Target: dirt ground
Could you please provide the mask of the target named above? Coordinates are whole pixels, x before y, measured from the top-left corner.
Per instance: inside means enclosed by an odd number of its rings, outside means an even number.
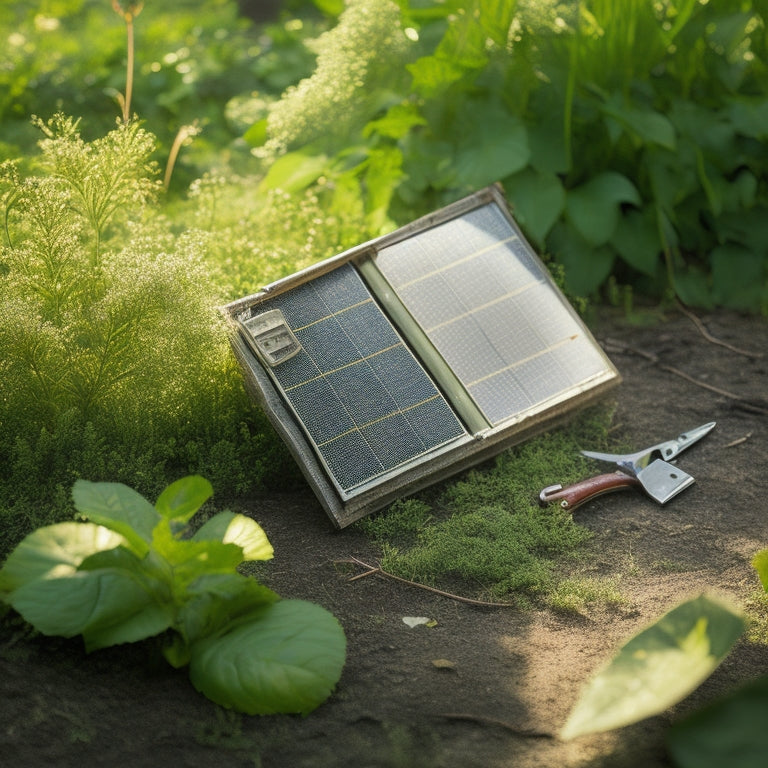
[[[710,680],[673,711],[616,732],[564,742],[554,737],[588,677],[626,638],[685,598],[710,590],[748,606],[759,585],[749,563],[754,553],[768,545],[768,320],[721,312],[701,316],[707,331],[719,340],[764,357],[748,356],[708,340],[690,317],[675,311],[651,326],[634,324],[607,312],[593,327],[625,379],[617,392],[616,428],[622,439],[641,447],[714,419],[718,428],[679,459],[681,467],[696,477],[696,484],[662,508],[636,491],[603,496],[576,512],[581,523],[596,533],[595,575],[616,575],[627,604],[582,615],[472,606],[373,575],[349,582],[350,570],[337,563],[352,556],[374,563],[380,552],[356,527],[336,533],[309,491],[244,500],[242,508],[263,525],[276,550],[268,583],[283,596],[313,600],[331,610],[343,624],[348,638],[348,660],[335,695],[308,717],[246,717],[222,710],[195,692],[184,672],[171,669],[150,645],[116,648],[85,656],[79,642],[35,637],[13,622],[0,626],[0,752],[2,764],[18,766],[227,766],[397,768],[484,768],[665,766],[664,731],[672,720],[768,668],[768,648],[743,640]],[[405,625],[404,616],[426,616],[438,621],[435,627]],[[440,668],[432,662],[443,659],[453,666]]]

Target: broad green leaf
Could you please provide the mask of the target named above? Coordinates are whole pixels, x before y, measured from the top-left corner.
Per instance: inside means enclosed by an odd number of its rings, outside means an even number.
[[[280,599],[278,595],[253,579],[238,573],[208,574],[195,580],[189,587],[186,594],[186,601],[179,611],[176,620],[176,627],[188,644],[192,643],[203,637],[213,635],[221,630],[229,623],[260,605],[274,602]]]
[[[136,491],[121,483],[96,483],[80,479],[76,481],[73,490],[73,498],[75,506],[82,515],[93,522],[106,527],[121,534],[139,554],[145,554],[152,537],[152,531],[160,517],[154,506]]]
[[[415,126],[428,124],[426,120],[421,114],[416,104],[406,102],[392,106],[383,117],[370,122],[365,126],[364,135],[368,137],[375,133],[389,138],[398,139],[403,137]]]
[[[768,549],[764,549],[757,553],[752,560],[752,566],[756,569],[762,585],[765,591],[768,592]]]
[[[342,629],[335,617],[320,606],[300,600],[282,600],[253,612],[249,621],[239,623],[220,635],[204,639],[193,645],[190,666],[190,677],[195,687],[214,702],[247,714],[309,713],[329,697],[339,679],[345,662],[346,640]]]
[[[254,123],[243,135],[243,138],[250,146],[257,147],[263,146],[267,140],[267,119],[266,117]]]
[[[640,272],[652,277],[656,275],[658,268],[662,249],[658,231],[658,225],[652,208],[646,208],[641,211],[630,210],[619,219],[616,229],[610,243],[618,252],[624,261]]]
[[[471,188],[481,188],[516,173],[526,166],[530,157],[527,130],[521,121],[493,102],[473,101],[466,104],[466,122],[462,125],[461,138],[454,161],[455,171],[461,182]]]
[[[741,96],[734,96],[728,103],[725,110],[737,133],[760,140],[768,139],[768,98],[749,98]]]
[[[639,206],[641,201],[637,188],[624,176],[614,171],[606,171],[592,178],[584,184],[567,192],[566,211],[570,222],[589,245],[598,246],[607,243],[616,230],[621,204],[628,203]]]
[[[209,481],[199,476],[187,476],[173,483],[162,492],[155,505],[158,512],[168,519],[181,522],[187,522],[213,494],[213,490]]]
[[[768,751],[768,677],[762,677],[745,685],[728,696],[719,700],[672,726],[667,737],[667,746],[675,765],[681,768],[765,768]]]
[[[169,520],[162,520],[155,529],[153,536],[153,550],[172,566],[174,583],[177,588],[184,588],[201,576],[208,573],[232,573],[243,561],[241,546],[230,543],[224,543],[219,540],[195,540],[177,538],[171,529]]]
[[[0,589],[12,591],[34,580],[57,578],[74,574],[83,561],[95,554],[121,546],[126,540],[117,533],[94,523],[65,522],[38,529],[23,539],[9,556],[0,572]]]
[[[684,304],[697,307],[713,307],[712,291],[708,274],[695,265],[689,265],[683,270],[676,269],[673,278],[675,291],[677,295]]]
[[[765,256],[739,245],[733,244],[725,244],[714,248],[710,255],[712,271],[713,297],[717,303],[732,309],[757,311],[765,295],[767,267]]]
[[[592,679],[575,705],[561,733],[562,738],[569,739],[586,734],[605,731],[627,725],[662,712],[688,695],[710,675],[728,653],[744,630],[745,624],[741,615],[724,603],[707,596],[703,596],[682,603],[624,645],[612,661]]]
[[[517,221],[536,243],[543,245],[546,236],[563,211],[565,194],[562,184],[556,175],[539,173],[530,168],[526,169],[505,179],[504,186],[510,201],[513,205]]]
[[[328,169],[328,157],[324,154],[315,154],[309,149],[302,149],[285,154],[274,162],[260,185],[260,190],[279,189],[288,192],[298,192],[304,189],[317,180]]]
[[[160,604],[148,596],[146,598],[137,592],[133,603],[126,601],[122,602],[120,616],[113,621],[96,623],[82,632],[87,652],[124,643],[137,642],[161,634],[174,625],[175,612],[173,606],[167,603]]]
[[[27,583],[12,593],[8,601],[18,613],[43,634],[67,637],[83,634],[89,649],[112,643],[140,640],[163,631],[170,625],[171,615],[157,606],[153,598],[139,581],[124,571],[112,569],[102,569],[95,571],[79,571],[71,575],[58,578],[41,579]]]
[[[407,67],[412,76],[412,89],[426,98],[435,96],[441,90],[462,77],[466,70],[450,59],[439,58],[435,56],[427,56],[419,59]]]
[[[548,249],[564,267],[566,282],[571,292],[579,296],[589,296],[601,285],[611,272],[615,259],[615,251],[607,246],[593,247],[583,239],[579,232],[567,222],[560,221],[553,228],[547,240]]]
[[[344,0],[313,0],[316,7],[323,12],[332,16],[338,16],[344,9],[345,5]]]
[[[207,541],[212,540],[222,542],[226,544],[235,544],[242,548],[242,557],[244,561],[261,560],[267,560],[273,558],[273,549],[263,529],[251,518],[225,510],[210,519],[192,536],[192,541]]]
[[[670,150],[674,150],[676,145],[676,133],[672,122],[664,115],[654,110],[620,105],[615,100],[603,106],[603,112],[621,124],[624,129],[634,134],[645,142],[655,144]]]
[[[375,234],[379,234],[393,227],[386,218],[392,196],[398,181],[403,177],[402,164],[403,158],[400,150],[393,147],[387,148],[371,149],[367,171],[365,177],[365,186],[367,191],[366,208],[366,217],[368,222],[369,230]]]

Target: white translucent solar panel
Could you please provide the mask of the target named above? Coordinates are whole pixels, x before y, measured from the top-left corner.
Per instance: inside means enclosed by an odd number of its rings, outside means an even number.
[[[346,493],[467,434],[439,391],[387,319],[351,264],[346,265],[259,305],[257,314],[243,322],[246,327],[280,312],[301,349],[285,360],[270,366],[270,371],[341,492]]]
[[[232,345],[245,374],[246,383],[292,451],[315,493],[337,526],[342,527],[404,495],[479,462],[555,422],[575,406],[589,403],[621,379],[521,235],[497,187],[490,187],[406,227],[320,263],[223,308],[233,324]]]
[[[488,204],[378,251],[376,266],[493,426],[576,389],[606,369],[605,358],[552,286],[540,262],[535,259],[497,205]]]

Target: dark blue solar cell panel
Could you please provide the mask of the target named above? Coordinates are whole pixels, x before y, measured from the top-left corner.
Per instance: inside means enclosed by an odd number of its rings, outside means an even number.
[[[256,312],[280,309],[303,350],[270,370],[332,476],[343,492],[355,489],[466,434],[465,430],[427,374],[402,341],[352,266],[348,264],[261,304]]]

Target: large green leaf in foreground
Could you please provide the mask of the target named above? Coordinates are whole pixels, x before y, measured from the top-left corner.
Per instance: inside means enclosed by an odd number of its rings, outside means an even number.
[[[675,764],[682,768],[764,768],[767,762],[768,750],[768,677],[763,677],[744,686],[729,696],[712,704],[672,727],[667,740],[669,750]]]
[[[343,631],[334,616],[320,606],[300,600],[281,600],[253,612],[250,620],[238,623],[227,632],[196,642],[191,650],[190,677],[195,687],[208,698],[225,707],[249,714],[309,713],[327,699],[338,681],[345,661],[346,641]]]
[[[561,732],[561,738],[569,739],[586,734],[605,731],[627,725],[662,712],[688,695],[708,677],[725,657],[744,630],[744,619],[724,602],[702,595],[681,604],[625,644],[613,660],[592,679],[575,706]]]

